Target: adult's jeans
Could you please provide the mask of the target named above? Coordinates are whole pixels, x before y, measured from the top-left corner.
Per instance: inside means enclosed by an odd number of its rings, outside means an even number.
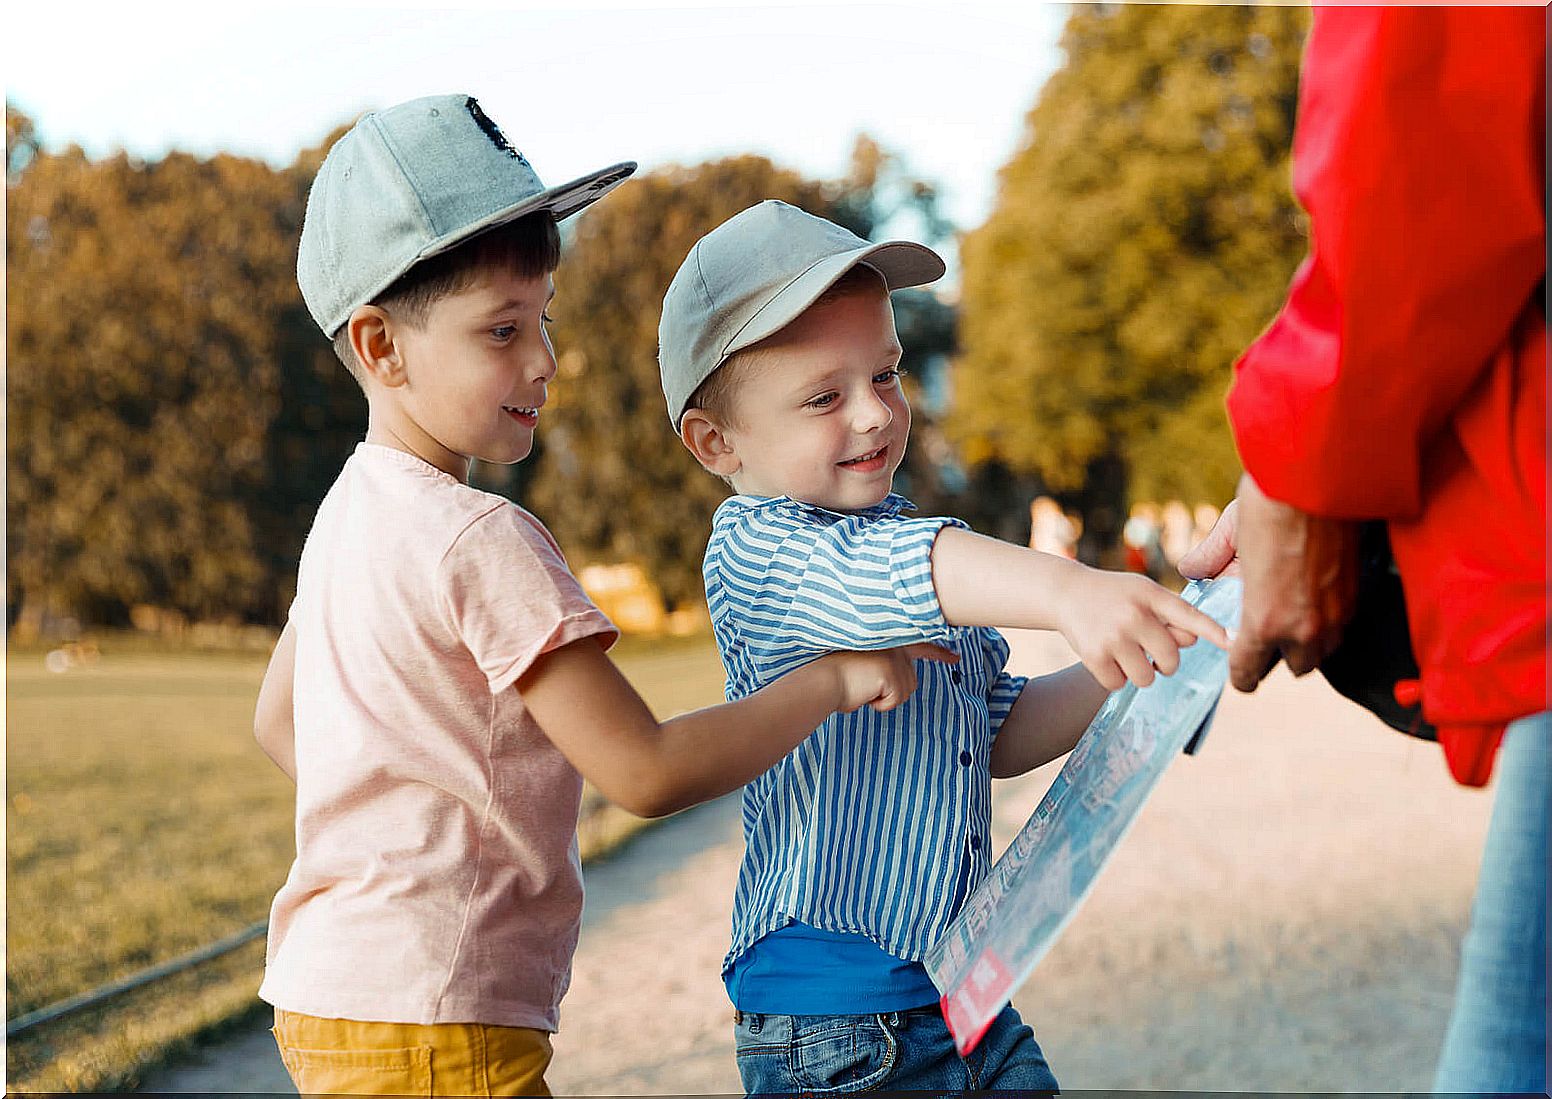
[[[1464,940],[1455,1000],[1434,1084],[1436,1092],[1546,1092],[1548,820],[1552,807],[1548,784],[1552,782],[1552,712],[1542,712],[1510,724],[1499,751],[1496,799],[1484,848],[1470,927]]]

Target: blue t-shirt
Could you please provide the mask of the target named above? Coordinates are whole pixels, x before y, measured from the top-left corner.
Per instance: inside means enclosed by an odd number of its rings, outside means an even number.
[[[762,937],[736,960],[724,978],[729,997],[738,1010],[768,1014],[872,1014],[935,1005],[941,996],[922,963],[903,960],[887,952],[861,934],[826,931],[795,921]],[[956,885],[954,907],[957,912],[967,895],[971,864],[964,859]]]
[[[936,1004],[941,997],[921,962],[908,962],[890,954],[861,934],[829,932],[794,921],[762,937],[736,960],[724,978],[729,996],[738,1010],[770,1014],[868,1014],[903,1010]]]

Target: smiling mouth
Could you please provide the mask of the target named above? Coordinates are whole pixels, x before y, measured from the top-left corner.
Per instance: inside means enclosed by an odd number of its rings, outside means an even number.
[[[875,463],[881,463],[888,449],[887,444],[865,454],[842,461],[836,464],[844,467],[861,466],[865,465],[870,466]]]
[[[504,412],[513,417],[525,421],[536,420],[538,415],[538,406],[502,406]]]

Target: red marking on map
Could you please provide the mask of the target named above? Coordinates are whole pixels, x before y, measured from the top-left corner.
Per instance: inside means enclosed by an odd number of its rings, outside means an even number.
[[[946,1021],[961,1057],[974,1049],[1011,995],[1013,982],[1006,967],[994,952],[986,949],[977,960],[958,987],[941,1001]]]

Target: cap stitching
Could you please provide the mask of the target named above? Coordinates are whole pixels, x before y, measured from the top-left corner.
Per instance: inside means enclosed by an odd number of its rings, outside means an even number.
[[[689,259],[693,259],[695,268],[695,286],[691,289],[698,289],[703,297],[705,308],[709,311],[715,309],[715,300],[710,290],[701,261],[701,242],[697,241],[690,251]],[[672,410],[672,421],[677,428],[687,410],[687,405],[696,387],[718,369],[723,364],[720,357],[714,366],[685,391],[674,398],[676,408]],[[695,374],[693,349],[687,348],[691,375]]]
[[[711,309],[716,305],[709,288],[701,261],[701,252],[700,243],[698,242],[691,251],[694,257],[699,286],[704,298],[706,307]]]
[[[869,263],[869,257],[891,246],[912,245],[932,252],[931,248],[908,241],[893,240],[881,242],[865,242],[863,248],[852,250],[865,253],[859,256],[837,274],[831,285],[855,266],[862,264],[870,266],[884,279],[887,289],[892,292],[895,288],[888,286],[888,276],[874,264]],[[834,253],[815,260],[780,288],[735,332],[730,336],[721,353],[725,357],[732,344],[777,298],[814,268],[825,261],[843,253]]]
[[[417,205],[421,210],[426,231],[431,235],[435,236],[435,228],[431,214],[421,194],[421,189],[418,179],[414,178],[401,157],[399,152],[376,116],[372,117],[373,124],[390,156],[408,184]]]
[[[827,260],[834,258],[834,253],[815,260],[784,284],[753,314],[729,337],[722,349],[721,354],[726,357],[729,348],[748,327],[772,305],[778,297],[814,268]],[[844,269],[837,275],[837,279],[844,273]]]
[[[325,215],[320,218],[317,258],[326,286],[330,287],[336,300],[327,305],[326,321],[332,328],[325,333],[332,339],[343,325],[345,321],[337,318],[343,307],[341,284],[337,267],[333,262],[334,236],[333,218]],[[330,209],[326,194],[331,186],[331,174],[320,171],[315,181],[320,188],[318,208],[321,214]]]

